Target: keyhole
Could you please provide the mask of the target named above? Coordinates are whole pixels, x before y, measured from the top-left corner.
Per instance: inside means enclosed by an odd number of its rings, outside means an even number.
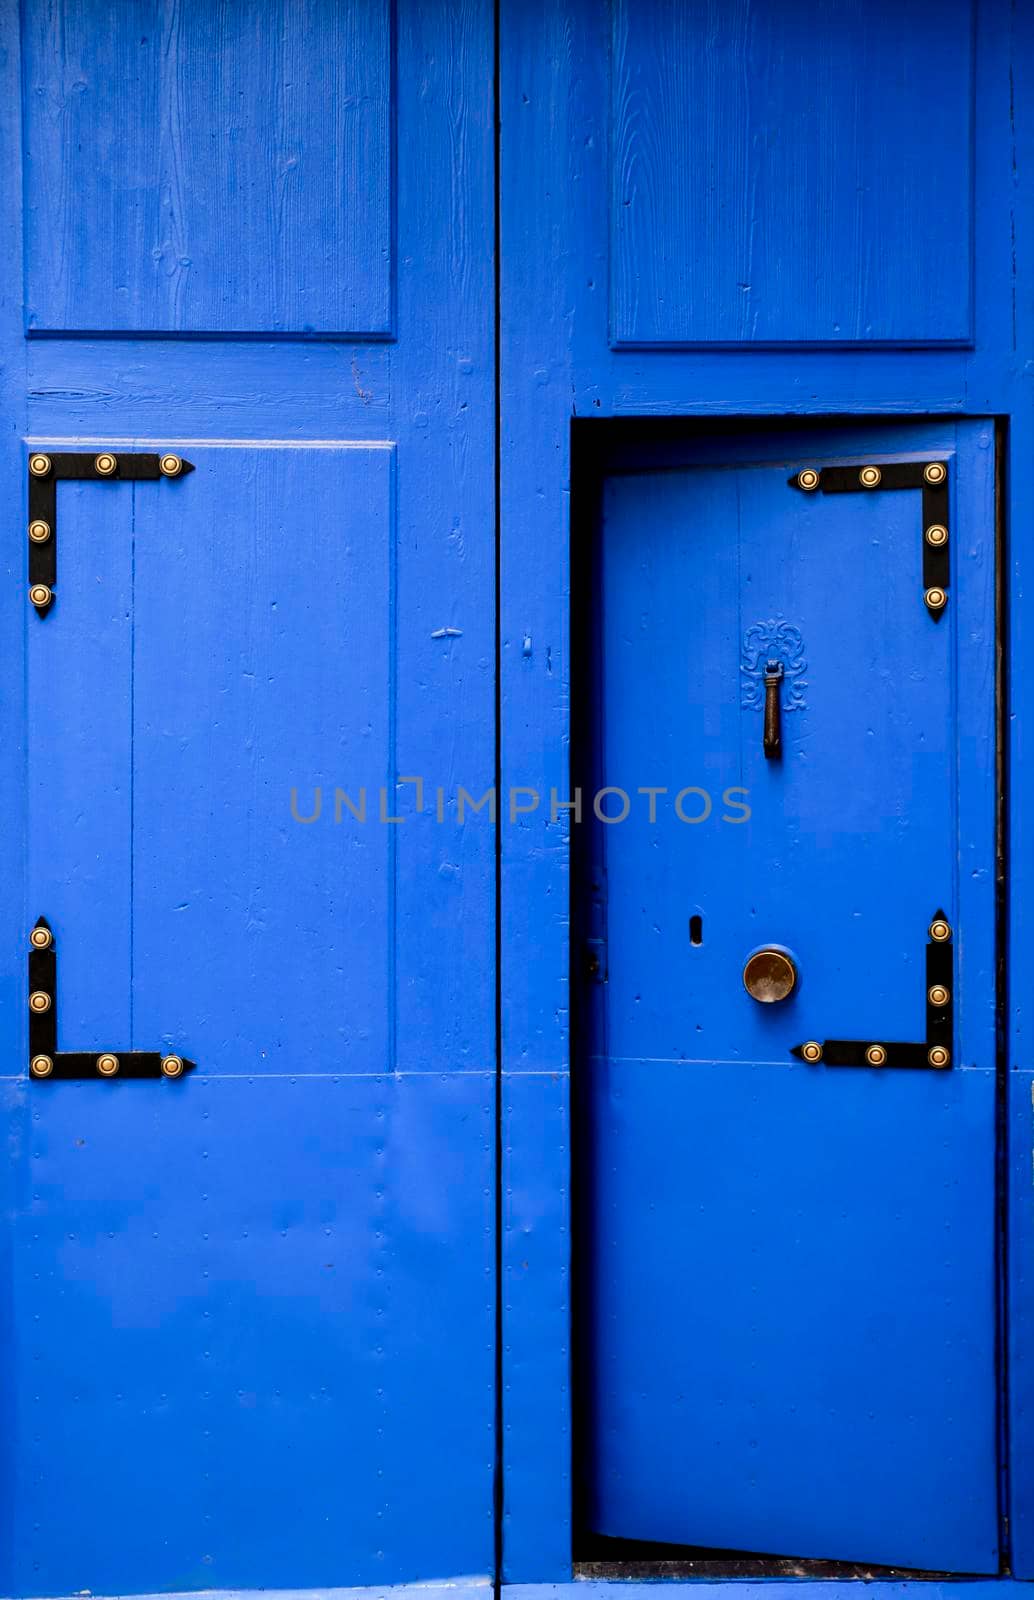
[[[699,946],[703,943],[702,934],[702,917],[696,914],[691,916],[689,923],[689,928],[690,942],[692,946]]]

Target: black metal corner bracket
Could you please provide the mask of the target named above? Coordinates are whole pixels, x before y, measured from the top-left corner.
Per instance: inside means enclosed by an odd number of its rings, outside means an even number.
[[[192,463],[173,453],[120,452],[102,451],[98,453],[74,452],[51,453],[33,450],[28,459],[28,553],[29,597],[39,616],[45,616],[53,603],[57,577],[57,482],[61,479],[110,482],[127,481],[156,481],[162,478],[177,478],[194,470]]]
[[[821,490],[826,493],[871,492],[885,490],[918,489],[922,491],[922,539],[924,602],[931,617],[937,622],[947,605],[950,579],[948,468],[946,461],[935,460],[924,462],[890,463],[801,469],[788,480],[791,486],[805,493]]]
[[[57,1049],[57,963],[53,931],[42,916],[30,933],[28,968],[29,1048],[29,1076],[38,1081],[54,1079],[180,1078],[196,1067],[194,1062],[178,1055],[158,1052],[62,1052]]]
[[[953,1047],[953,985],[954,981],[953,930],[943,911],[938,908],[930,922],[926,955],[926,1039],[924,1043],[844,1040],[808,1041],[792,1048],[791,1054],[809,1064],[830,1066],[945,1069],[951,1066]]]

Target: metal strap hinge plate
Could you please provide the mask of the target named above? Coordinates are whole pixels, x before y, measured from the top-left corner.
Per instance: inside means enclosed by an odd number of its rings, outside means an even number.
[[[46,616],[54,602],[57,579],[57,484],[59,480],[110,482],[156,481],[164,478],[175,479],[193,471],[193,464],[173,452],[65,452],[55,453],[34,449],[28,459],[28,561],[29,597],[39,617]]]

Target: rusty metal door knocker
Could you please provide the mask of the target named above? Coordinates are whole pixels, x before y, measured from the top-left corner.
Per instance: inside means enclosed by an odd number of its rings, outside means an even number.
[[[781,691],[785,668],[780,660],[769,660],[766,664],[764,677],[765,695],[763,744],[765,758],[769,760],[780,759],[782,753],[781,730]]]

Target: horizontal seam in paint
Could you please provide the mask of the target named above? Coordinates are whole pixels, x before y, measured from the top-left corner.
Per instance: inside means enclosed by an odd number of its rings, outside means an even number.
[[[171,439],[185,447],[242,448],[268,449],[373,450],[394,453],[397,447],[395,440],[359,439],[326,440],[240,437],[223,439],[207,438],[189,438],[170,432],[155,438],[140,435],[97,438],[91,441],[88,435],[67,438],[50,435],[27,435],[24,442],[31,448],[57,448],[66,446],[89,450],[95,444],[112,447],[150,445],[167,445]]]
[[[383,1081],[399,1078],[411,1078],[420,1079],[438,1077],[463,1078],[490,1078],[495,1076],[494,1069],[428,1068],[396,1071],[336,1072],[269,1072],[258,1069],[249,1072],[227,1073],[210,1073],[200,1072],[195,1075],[195,1082],[275,1080],[303,1082],[312,1081],[364,1080]],[[0,1074],[0,1083],[32,1082],[25,1073]],[[122,1081],[140,1081],[126,1079]]]
[[[528,1077],[568,1078],[570,1074],[570,1067],[566,1065],[562,1067],[548,1068],[520,1068],[506,1067],[502,1068],[502,1075],[507,1078]]]

